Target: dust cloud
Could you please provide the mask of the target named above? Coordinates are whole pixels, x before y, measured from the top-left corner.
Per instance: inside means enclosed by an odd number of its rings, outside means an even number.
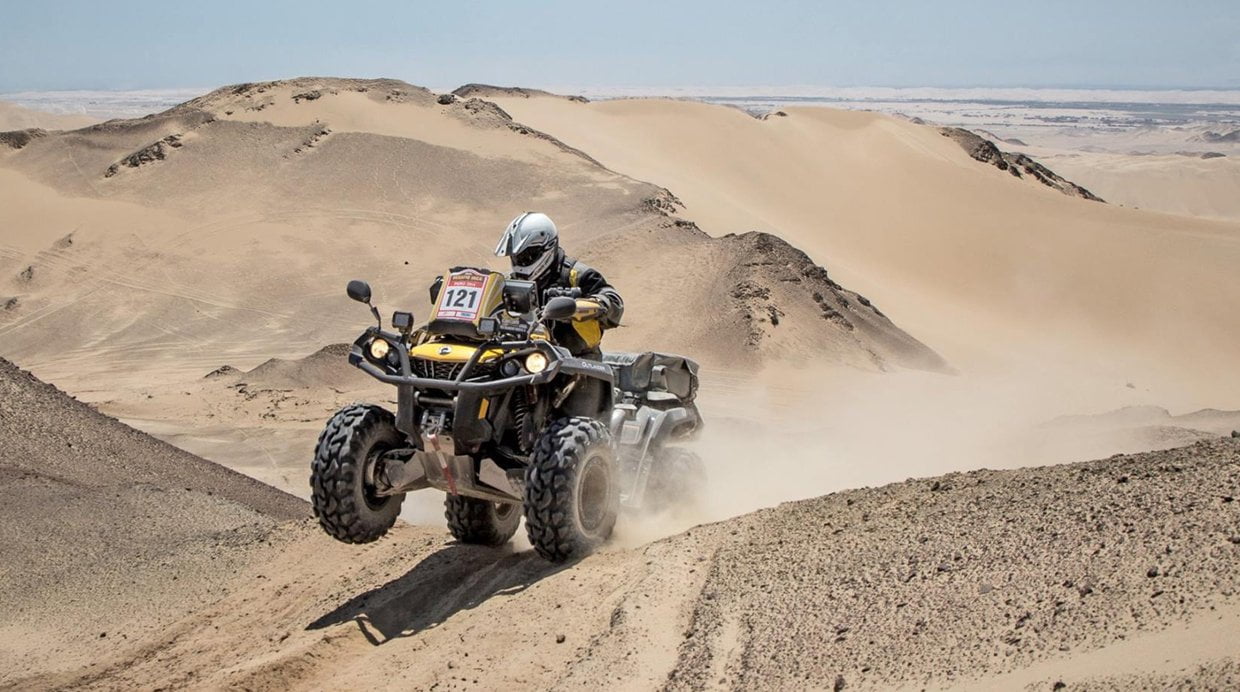
[[[908,371],[881,374],[835,369],[810,370],[787,366],[774,366],[747,378],[720,371],[705,371],[699,403],[707,426],[691,447],[703,458],[709,479],[699,495],[675,507],[628,515],[617,528],[616,545],[631,548],[703,523],[718,521],[766,507],[840,491],[982,468],[1001,469],[1071,462],[1186,443],[1172,436],[1162,445],[1142,428],[1111,427],[1087,422],[1067,427],[1052,424],[1060,416],[1097,414],[1131,406],[1149,406],[1184,398],[1171,390],[1138,387],[1109,368],[1066,368],[1042,355],[1028,361],[1048,366],[1018,370],[1007,368],[950,375]]]

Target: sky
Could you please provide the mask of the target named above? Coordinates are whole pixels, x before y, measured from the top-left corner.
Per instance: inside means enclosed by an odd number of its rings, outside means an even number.
[[[527,86],[708,86],[753,85],[1148,88],[1240,88],[1240,1],[1051,0],[1017,3],[942,0],[938,2],[873,0],[732,2],[617,0],[607,1],[436,2],[364,1],[330,3],[305,0],[183,2],[43,0],[39,2],[6,2],[0,17],[0,92],[77,89],[149,89],[217,85],[301,76],[391,77],[430,87],[450,87],[469,82]]]

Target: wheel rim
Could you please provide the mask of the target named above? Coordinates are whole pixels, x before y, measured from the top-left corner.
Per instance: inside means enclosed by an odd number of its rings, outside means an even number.
[[[583,529],[587,532],[594,532],[602,525],[607,514],[610,480],[608,470],[604,461],[599,455],[588,459],[583,467],[580,479],[577,507],[578,518]]]
[[[377,494],[377,487],[374,480],[380,458],[388,450],[380,445],[376,445],[366,455],[362,478],[361,490],[362,500],[370,510],[379,510],[391,500],[391,496],[381,496]]]
[[[513,503],[502,503],[498,502],[493,504],[495,505],[495,514],[498,520],[503,521],[511,517],[511,515],[515,512],[518,505]]]

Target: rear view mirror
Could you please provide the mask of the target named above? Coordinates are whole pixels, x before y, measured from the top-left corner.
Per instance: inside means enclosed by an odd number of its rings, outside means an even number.
[[[572,318],[576,313],[577,308],[576,301],[572,298],[560,296],[551,299],[546,305],[543,310],[543,319],[553,321],[561,321]]]
[[[372,296],[371,289],[367,282],[359,280],[350,280],[347,286],[347,293],[350,298],[356,301],[369,304]]]

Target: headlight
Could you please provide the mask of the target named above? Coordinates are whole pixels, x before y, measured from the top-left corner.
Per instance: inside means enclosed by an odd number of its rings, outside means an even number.
[[[536,374],[541,372],[546,369],[548,362],[547,357],[543,354],[539,352],[535,352],[527,356],[524,362],[524,366],[528,372]]]
[[[370,356],[375,360],[383,360],[389,352],[390,346],[388,342],[381,338],[375,338],[371,343],[369,347]]]

